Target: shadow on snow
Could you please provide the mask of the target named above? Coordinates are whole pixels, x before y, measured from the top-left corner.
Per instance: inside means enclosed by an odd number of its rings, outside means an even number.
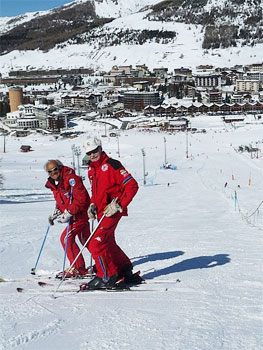
[[[162,269],[149,272],[143,275],[143,278],[150,279],[174,273],[181,272],[189,270],[198,269],[211,268],[229,263],[231,260],[228,254],[219,254],[211,256],[201,256],[185,260]],[[152,261],[163,260],[175,258],[185,253],[181,251],[174,251],[172,252],[167,252],[152,254],[140,257],[132,258],[136,259],[133,263],[134,266],[147,262]]]
[[[133,267],[134,266],[145,263],[145,262],[163,260],[175,258],[179,256],[184,254],[184,252],[182,251],[171,251],[169,252],[164,252],[146,255],[132,258],[133,263]]]

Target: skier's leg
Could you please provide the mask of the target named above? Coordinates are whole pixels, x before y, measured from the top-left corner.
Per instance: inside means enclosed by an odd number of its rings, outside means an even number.
[[[132,264],[129,258],[128,257],[121,248],[117,244],[115,238],[115,233],[112,238],[111,246],[110,249],[110,253],[109,253],[113,262],[117,267],[118,265],[118,273],[120,273],[125,266],[130,266],[132,270]]]
[[[98,231],[91,240],[89,244],[89,248],[94,258],[97,270],[97,276],[101,278],[105,278],[110,277],[121,272],[124,266],[128,264],[132,266],[130,260],[126,255],[116,243],[115,238],[115,230],[120,219],[122,215],[117,215],[113,217],[109,217],[104,219],[103,223]]]
[[[70,228],[68,236],[67,251],[67,256],[71,265],[75,258],[78,254],[80,250],[75,240],[77,235],[81,234],[82,229],[82,225],[79,225],[75,223]],[[79,257],[77,260],[74,265],[74,266],[77,270],[81,269],[85,269],[85,262],[83,257],[81,253]],[[62,234],[61,237],[61,243],[64,249],[65,249],[65,240],[67,233],[67,229],[65,229]]]
[[[85,243],[88,239],[90,235],[90,232],[89,223],[86,223],[86,222],[81,225],[81,228],[78,233],[78,238],[81,244],[84,245]]]

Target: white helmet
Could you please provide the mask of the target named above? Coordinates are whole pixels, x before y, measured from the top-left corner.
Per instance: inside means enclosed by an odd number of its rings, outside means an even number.
[[[100,146],[101,148],[101,140],[95,137],[87,139],[84,145],[84,148],[86,153],[94,150],[98,147]]]

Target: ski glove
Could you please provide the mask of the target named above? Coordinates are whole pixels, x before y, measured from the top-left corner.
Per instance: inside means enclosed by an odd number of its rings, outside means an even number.
[[[97,212],[96,211],[96,207],[94,203],[91,203],[89,206],[88,210],[87,211],[87,212],[89,219],[95,219],[96,217]]]
[[[69,213],[67,209],[65,209],[65,210],[59,217],[58,215],[57,221],[60,223],[67,223],[69,221],[72,216],[73,215]]]
[[[55,209],[53,214],[49,215],[48,220],[49,224],[52,226],[54,225],[54,220],[58,218],[58,215],[59,217],[62,213],[59,209]]]
[[[111,203],[106,206],[104,210],[104,213],[106,217],[110,217],[117,213],[119,211],[121,214],[122,212],[123,211],[121,206],[117,203],[117,198],[114,198]]]

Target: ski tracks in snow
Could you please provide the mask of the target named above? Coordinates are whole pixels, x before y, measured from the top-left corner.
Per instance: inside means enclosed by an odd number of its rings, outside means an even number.
[[[44,189],[31,189],[33,190],[27,189],[19,189],[13,188],[11,189],[2,189],[0,195],[0,203],[3,204],[8,204],[29,203],[36,202],[51,201],[52,199],[52,194],[51,194]]]
[[[39,329],[32,330],[27,332],[23,332],[3,342],[2,347],[0,347],[0,349],[5,350],[14,348],[23,345],[27,345],[32,342],[34,342],[42,338],[45,338],[51,335],[60,331],[63,321],[59,319],[55,319],[55,320],[48,322],[43,328]]]
[[[63,325],[65,321],[56,313],[52,309],[52,305],[48,306],[46,302],[46,306],[42,305],[39,301],[35,300],[37,296],[31,297],[25,300],[18,302],[19,299],[15,298],[10,294],[10,304],[6,304],[2,311],[0,318],[0,323],[5,326],[2,329],[2,333],[0,345],[0,350],[5,350],[12,349],[17,347],[22,348],[26,347],[31,349],[35,349],[39,347],[39,341],[44,342],[51,336],[57,333],[61,332]],[[28,327],[28,322],[32,323],[34,327]]]

